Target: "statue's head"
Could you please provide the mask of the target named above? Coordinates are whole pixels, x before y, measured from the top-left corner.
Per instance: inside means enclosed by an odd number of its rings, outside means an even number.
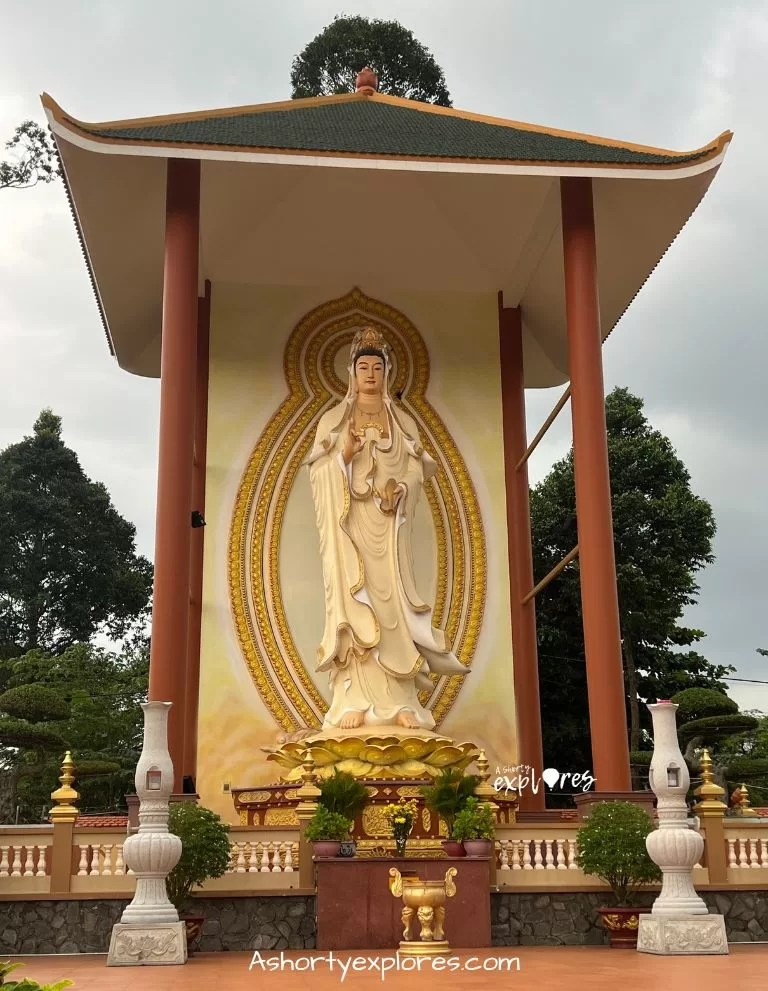
[[[374,328],[366,327],[355,336],[352,347],[352,369],[358,393],[365,395],[382,395],[388,362],[387,355],[387,346],[382,334]]]

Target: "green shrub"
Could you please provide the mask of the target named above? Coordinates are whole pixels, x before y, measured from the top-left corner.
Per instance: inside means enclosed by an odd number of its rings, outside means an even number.
[[[349,837],[352,824],[348,819],[336,812],[331,811],[323,805],[319,804],[313,816],[309,821],[305,829],[305,837],[312,842],[322,841],[341,842]]]
[[[20,962],[12,963],[8,961],[0,962],[0,986],[7,988],[11,991],[62,991],[66,988],[74,986],[74,982],[69,979],[64,979],[54,983],[42,985],[29,978],[6,980],[8,974],[26,965]]]
[[[592,806],[588,819],[577,835],[579,865],[585,874],[596,876],[609,884],[619,906],[630,905],[633,896],[632,887],[642,884],[660,880],[662,875],[660,869],[648,855],[645,839],[654,827],[651,818],[641,807],[629,802],[614,801],[610,802],[600,802]]]
[[[465,807],[456,816],[452,832],[452,838],[457,841],[485,839],[493,840],[495,833],[495,823],[491,806],[487,803],[481,804],[476,797],[472,796],[467,799]]]
[[[353,822],[361,812],[369,798],[368,789],[352,775],[346,772],[342,772],[335,768],[333,776],[323,780],[320,786],[321,795],[318,801],[330,811],[338,814]]]
[[[710,716],[738,712],[738,704],[722,692],[713,689],[701,688],[688,688],[677,693],[669,700],[679,706],[676,714],[679,723],[695,720]]]
[[[221,877],[226,871],[231,859],[229,835],[229,826],[213,811],[195,803],[186,802],[173,802],[170,807],[169,831],[182,839],[182,853],[179,861],[166,878],[168,897],[180,913],[186,908],[193,887],[203,884],[206,880]]]

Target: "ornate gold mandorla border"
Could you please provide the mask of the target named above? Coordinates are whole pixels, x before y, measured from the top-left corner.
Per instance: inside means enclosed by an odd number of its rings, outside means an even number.
[[[314,427],[320,415],[347,391],[333,370],[333,358],[339,347],[348,343],[362,320],[379,326],[392,345],[397,373],[391,389],[419,424],[425,448],[439,465],[437,476],[424,487],[434,520],[438,554],[438,578],[433,622],[441,627],[447,600],[448,610],[444,628],[461,662],[469,666],[475,651],[485,606],[487,575],[485,539],[476,493],[464,461],[440,417],[425,398],[429,374],[428,354],[420,334],[402,313],[355,290],[348,295],[319,306],[304,317],[291,334],[285,349],[284,370],[289,394],[264,429],[245,468],[236,497],[229,538],[228,577],[230,599],[239,643],[262,700],[279,725],[287,731],[318,727],[327,706],[297,652],[284,612],[279,575],[279,548],[286,505],[295,477],[311,445]],[[432,691],[422,694],[422,703],[429,705],[438,726],[456,700],[463,677],[438,678]]]

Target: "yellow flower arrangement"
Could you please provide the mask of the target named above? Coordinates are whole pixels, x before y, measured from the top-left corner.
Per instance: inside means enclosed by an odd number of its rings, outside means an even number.
[[[418,804],[415,799],[403,799],[395,803],[391,803],[385,806],[383,811],[389,823],[396,845],[397,851],[400,856],[404,855],[406,841],[411,832],[419,810]]]

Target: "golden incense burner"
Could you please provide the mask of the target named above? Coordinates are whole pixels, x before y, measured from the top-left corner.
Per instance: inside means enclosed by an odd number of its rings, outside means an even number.
[[[442,955],[451,949],[444,937],[445,903],[446,899],[456,894],[454,879],[458,869],[451,867],[446,872],[444,880],[424,880],[414,874],[402,874],[395,868],[391,868],[389,886],[391,894],[396,897],[402,897],[404,905],[401,916],[404,927],[402,940],[399,945],[400,952],[413,955]],[[421,925],[420,940],[413,940],[412,934],[414,914]]]

